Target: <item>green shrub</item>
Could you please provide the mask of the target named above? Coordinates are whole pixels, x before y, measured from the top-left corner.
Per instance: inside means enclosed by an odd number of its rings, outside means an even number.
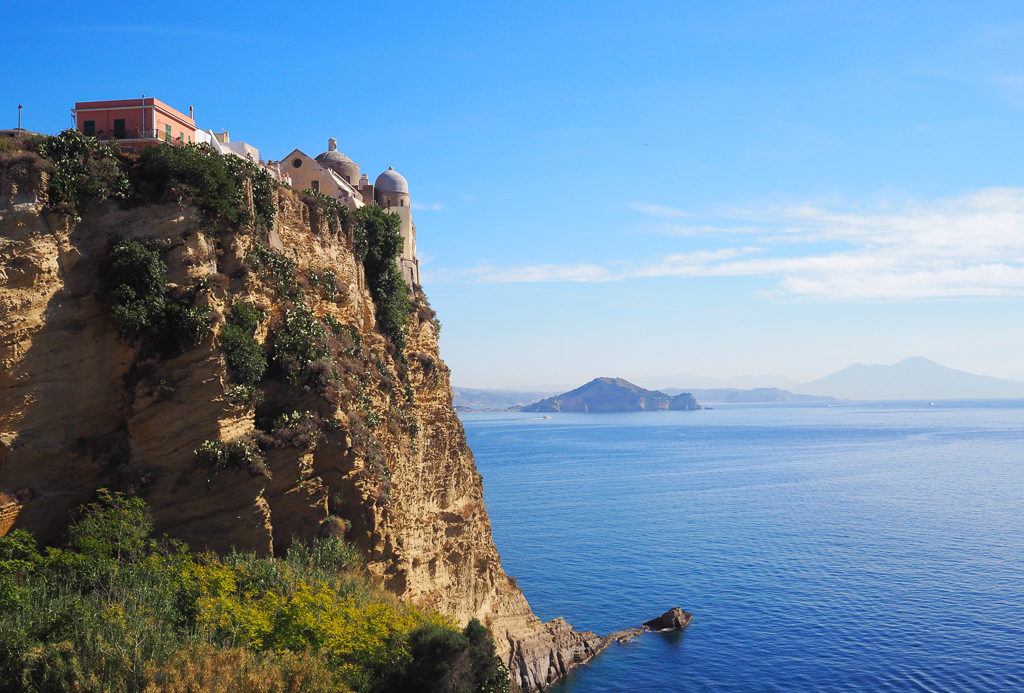
[[[136,240],[122,239],[113,241],[101,265],[104,298],[110,306],[110,312],[119,336],[128,342],[144,337],[148,347],[160,355],[169,355],[199,344],[211,333],[208,323],[209,306],[196,306],[199,288],[173,289],[167,284],[167,266],[156,249]]]
[[[225,358],[231,380],[240,385],[252,387],[261,381],[267,368],[267,362],[261,346],[253,335],[263,316],[262,312],[246,301],[235,304],[226,322],[220,329],[220,346]]]
[[[306,307],[299,305],[285,312],[280,326],[272,332],[268,340],[271,346],[271,360],[278,372],[294,385],[303,384],[310,378],[313,363],[330,355],[330,351],[327,332]]]
[[[388,688],[392,691],[417,691],[421,693],[455,693],[506,692],[510,689],[507,669],[495,654],[493,643],[486,628],[473,618],[462,633],[435,623],[425,623],[411,632],[408,641],[410,657],[405,666],[394,670]]]
[[[239,181],[244,179],[249,182],[253,197],[253,209],[256,226],[265,230],[272,229],[277,210],[275,194],[278,184],[266,169],[251,162],[232,155],[223,157],[226,165]]]
[[[223,225],[237,228],[249,222],[251,217],[245,208],[240,177],[227,161],[236,157],[224,157],[207,145],[190,144],[183,146],[160,146],[148,147],[143,151],[131,173],[136,195],[143,202],[172,200],[178,186],[182,186],[201,213],[205,222],[211,226]]]
[[[329,230],[333,233],[347,231],[351,224],[351,211],[340,201],[311,188],[302,189],[302,197],[308,206],[315,207],[326,218]]]
[[[255,244],[251,251],[247,255],[247,260],[250,266],[266,280],[273,281],[279,297],[285,300],[293,300],[301,298],[302,293],[296,282],[294,270],[295,266],[294,261],[280,254],[261,244]]]
[[[43,136],[30,139],[27,143],[28,147],[53,164],[48,193],[50,206],[60,210],[80,212],[88,201],[111,199],[123,200],[129,197],[131,190],[130,183],[120,162],[120,151],[115,143],[104,144],[94,137],[87,136],[73,129],[67,129],[55,136]]]
[[[246,470],[252,476],[269,475],[263,456],[255,445],[245,440],[241,440],[229,443],[218,441],[206,440],[194,452],[198,463],[203,465],[215,472],[219,472],[231,470]]]
[[[322,436],[324,428],[329,425],[318,415],[309,411],[300,412],[295,410],[278,415],[271,425],[272,444],[276,447],[293,447],[305,449],[313,448]]]
[[[404,347],[406,326],[411,308],[406,285],[396,264],[396,260],[402,252],[404,241],[401,234],[399,218],[374,205],[367,205],[356,211],[355,238],[355,249],[364,266],[367,283],[375,305],[378,328],[400,350]]]
[[[106,287],[105,298],[111,305],[111,312],[119,335],[124,339],[131,339],[139,335],[156,330],[166,306],[167,282],[167,268],[158,251],[135,240],[114,240],[101,266],[101,270]]]
[[[336,276],[332,269],[328,268],[321,270],[316,267],[311,265],[308,269],[308,279],[310,286],[315,292],[318,291],[323,298],[327,300],[334,300],[340,292]]]

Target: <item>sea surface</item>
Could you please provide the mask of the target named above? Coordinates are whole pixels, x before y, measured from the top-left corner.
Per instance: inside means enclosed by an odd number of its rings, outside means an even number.
[[[639,624],[677,605],[694,614],[693,624],[682,634],[646,634],[626,645],[614,645],[555,689],[559,693],[619,691],[1024,691],[1024,402],[987,402],[817,405],[721,405],[707,411],[616,414],[461,414],[483,480],[486,502],[505,571],[515,576],[537,615],[546,620],[562,615],[576,627],[604,633]]]

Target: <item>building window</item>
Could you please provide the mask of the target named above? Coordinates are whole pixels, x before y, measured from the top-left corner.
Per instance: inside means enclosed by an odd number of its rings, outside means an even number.
[[[83,131],[85,135],[90,136],[96,136],[96,124],[94,120],[88,120],[84,122],[83,127]]]
[[[319,181],[314,179],[311,183],[311,188],[315,191],[319,191],[320,189]]]
[[[294,168],[298,168],[302,166],[302,160],[297,157],[292,160],[292,165]]]
[[[165,141],[170,142],[172,138],[172,129],[170,123],[165,126]]]
[[[125,119],[114,119],[114,138],[124,139],[126,136],[126,130]]]

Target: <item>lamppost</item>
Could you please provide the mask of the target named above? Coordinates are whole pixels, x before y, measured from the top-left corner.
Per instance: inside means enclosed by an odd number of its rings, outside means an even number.
[[[21,129],[21,114],[23,106],[23,105],[19,104],[18,107],[18,130],[20,133]]]

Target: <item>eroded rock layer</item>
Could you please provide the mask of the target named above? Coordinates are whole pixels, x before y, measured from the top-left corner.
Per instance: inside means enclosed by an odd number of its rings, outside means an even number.
[[[439,356],[435,325],[423,309],[412,316],[404,356],[409,368],[406,388],[398,353],[375,328],[373,306],[350,235],[331,227],[314,206],[287,190],[277,190],[277,216],[271,231],[208,232],[192,207],[182,204],[121,209],[111,203],[86,210],[80,220],[44,213],[43,179],[0,186],[0,535],[21,526],[48,540],[60,540],[74,509],[100,487],[132,490],[149,502],[158,529],[201,549],[225,550],[234,547],[268,553],[285,549],[293,537],[305,539],[337,529],[341,517],[352,524],[347,536],[367,551],[369,568],[397,596],[447,613],[464,623],[475,616],[488,626],[517,683],[525,690],[542,689],[601,649],[605,642],[591,632],[578,633],[560,618],[545,624],[535,617],[521,591],[502,570],[483,500],[482,484],[453,406],[448,371]],[[361,344],[362,361],[339,364],[349,382],[359,382],[359,413],[307,389],[287,393],[296,411],[309,411],[337,423],[312,445],[275,447],[266,453],[267,474],[254,474],[242,469],[213,471],[197,463],[195,451],[206,441],[230,442],[253,434],[257,411],[232,393],[217,335],[233,303],[250,300],[268,316],[255,336],[262,342],[283,309],[272,281],[248,267],[255,244],[263,244],[294,263],[295,276],[315,317],[355,331]],[[202,285],[199,302],[210,307],[211,336],[198,346],[166,359],[150,356],[137,345],[119,339],[101,294],[100,265],[113,237],[144,240],[160,247],[172,285]],[[309,267],[332,269],[341,291],[326,299],[307,283]],[[374,411],[374,460],[361,440],[369,413]]]

